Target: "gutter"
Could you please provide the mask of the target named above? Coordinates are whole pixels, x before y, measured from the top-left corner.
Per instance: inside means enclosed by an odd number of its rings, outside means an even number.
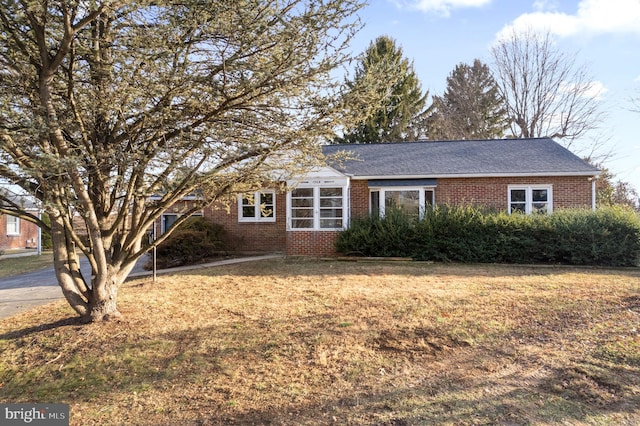
[[[575,176],[596,177],[600,175],[601,171],[594,171],[586,172],[550,172],[528,173],[493,173],[489,174],[477,173],[443,174],[402,175],[364,175],[344,174],[354,180],[366,180],[389,179],[428,179],[433,178],[437,179],[454,178],[480,178],[503,177],[545,177],[568,176]]]

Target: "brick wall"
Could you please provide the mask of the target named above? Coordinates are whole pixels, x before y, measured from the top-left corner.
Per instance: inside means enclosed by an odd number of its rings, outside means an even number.
[[[340,231],[289,231],[287,234],[287,247],[286,254],[294,256],[319,256],[323,257],[336,255],[334,244]]]
[[[507,210],[508,195],[508,185],[553,185],[553,209],[572,208],[590,208],[592,191],[591,183],[586,176],[561,176],[559,177],[528,177],[488,178],[438,179],[438,185],[435,191],[436,204],[477,204],[501,210]]]
[[[0,215],[0,250],[16,249],[33,248],[37,248],[38,227],[33,223],[20,219],[20,235],[7,235],[6,215]]]
[[[486,178],[456,178],[450,179],[440,178],[435,189],[435,204],[450,204],[454,205],[469,204],[481,205],[500,210],[506,210],[508,201],[508,185],[553,185],[553,209],[572,208],[590,208],[592,204],[592,190],[591,181],[585,176],[560,176],[556,177],[508,177]],[[362,217],[369,214],[369,193],[367,181],[352,181],[351,188],[351,217]]]
[[[204,217],[225,228],[227,236],[227,246],[230,251],[243,252],[286,252],[287,239],[286,234],[286,194],[276,193],[275,222],[238,222],[238,204],[234,201],[227,206],[220,204],[214,205],[204,210]]]
[[[565,177],[474,178],[438,179],[438,185],[435,191],[436,204],[478,204],[501,210],[507,210],[508,192],[508,185],[553,185],[553,209],[572,208],[591,208],[591,182],[584,176],[577,177],[573,176]],[[334,244],[339,232],[331,232],[289,231],[287,237],[287,255],[328,256],[336,255]],[[369,190],[367,181],[356,180],[351,182],[350,195],[350,202],[351,218],[362,217],[369,215]]]
[[[351,180],[350,197],[351,217],[366,217],[369,213],[369,190],[367,181],[359,180]]]

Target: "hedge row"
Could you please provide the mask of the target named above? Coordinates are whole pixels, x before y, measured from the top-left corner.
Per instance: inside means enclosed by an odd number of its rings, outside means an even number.
[[[488,212],[472,206],[460,207],[439,206],[427,212],[422,220],[413,219],[398,211],[388,212],[384,218],[371,217],[353,220],[349,229],[341,233],[336,243],[338,252],[350,255],[385,257],[410,257],[417,260],[493,263],[534,263],[611,266],[637,266],[640,262],[640,218],[632,211],[620,208],[601,208],[596,211],[586,210],[561,210],[549,215],[526,215]]]

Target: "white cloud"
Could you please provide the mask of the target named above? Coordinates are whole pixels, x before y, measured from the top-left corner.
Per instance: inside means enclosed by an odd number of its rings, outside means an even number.
[[[533,6],[536,11],[555,10],[557,9],[558,5],[556,0],[538,0],[534,1]]]
[[[593,80],[595,81],[588,82],[579,87],[574,83],[568,83],[566,82],[561,85],[560,90],[567,93],[573,92],[577,92],[581,94],[581,97],[588,98],[592,98],[596,100],[602,100],[603,96],[608,90],[603,83],[597,80]]]
[[[640,34],[640,0],[581,0],[574,15],[548,10],[556,8],[550,7],[543,1],[535,1],[534,6],[538,11],[521,15],[510,24],[503,28],[496,38],[500,39],[514,30],[518,32],[529,29],[544,31],[560,36],[566,36],[611,33],[635,33]]]
[[[598,81],[592,81],[586,93],[586,96],[594,98],[599,100],[603,98],[602,97],[608,90],[604,84],[602,82]]]
[[[406,7],[419,10],[425,12],[434,12],[448,17],[452,9],[461,8],[481,7],[490,4],[493,0],[402,0],[394,2],[401,7]]]

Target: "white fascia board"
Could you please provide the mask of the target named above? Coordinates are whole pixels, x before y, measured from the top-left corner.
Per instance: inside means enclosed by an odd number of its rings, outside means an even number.
[[[293,177],[286,182],[288,187],[296,187],[301,185],[314,184],[321,184],[325,181],[339,181],[345,186],[351,178],[347,175],[344,174],[329,166],[321,166],[313,169],[303,175]]]
[[[186,201],[203,200],[203,196],[186,195],[188,196],[181,197],[179,201]],[[147,200],[152,201],[158,201],[163,199],[163,196],[159,195],[154,195],[147,197]]]
[[[459,174],[427,175],[382,175],[360,176],[349,176],[354,180],[366,180],[389,179],[425,179],[434,178],[438,179],[453,178],[481,178],[504,177],[543,177],[566,176],[580,176],[591,177],[598,176],[602,173],[599,170],[594,172],[551,172],[529,173],[505,173],[483,174]]]

